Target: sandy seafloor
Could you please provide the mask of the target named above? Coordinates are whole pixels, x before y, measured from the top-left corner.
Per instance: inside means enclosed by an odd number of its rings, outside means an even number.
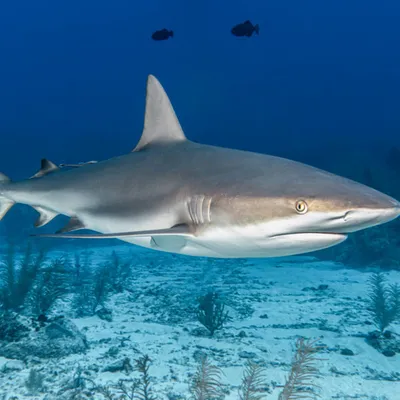
[[[24,384],[30,369],[28,365],[17,371],[0,372],[0,393],[6,398],[53,399],[64,383],[72,378],[78,367],[97,383],[117,382],[120,378],[127,379],[136,374],[102,372],[103,367],[129,356],[133,360],[146,353],[153,360],[150,370],[153,380],[153,387],[158,399],[189,399],[189,382],[198,364],[199,355],[207,354],[212,362],[222,369],[227,400],[236,400],[244,366],[249,357],[266,367],[265,399],[276,400],[289,372],[296,339],[299,335],[320,340],[327,347],[318,356],[324,360],[316,362],[322,376],[315,381],[321,388],[319,392],[322,399],[355,399],[400,400],[400,354],[387,358],[365,342],[364,335],[374,330],[367,308],[367,281],[373,270],[357,270],[335,262],[322,262],[315,258],[302,256],[276,259],[226,260],[184,257],[153,251],[143,251],[134,246],[122,245],[114,247],[92,249],[91,261],[95,263],[110,256],[113,249],[120,255],[133,258],[133,272],[128,291],[112,296],[106,305],[113,310],[113,321],[108,322],[96,316],[72,320],[87,336],[90,347],[86,354],[73,355],[60,359],[36,361],[35,368],[45,375],[46,393],[33,396],[29,394]],[[196,318],[196,298],[206,293],[208,289],[215,289],[223,295],[232,320],[211,339]],[[392,271],[387,273],[388,282],[400,282],[400,272]],[[392,324],[390,330],[400,335],[400,324]],[[343,356],[340,351],[345,348],[354,352],[353,356]],[[0,371],[11,361],[0,357]],[[302,290],[311,287],[317,288],[320,284],[329,286],[324,290]],[[62,303],[58,311],[68,316],[68,308]],[[107,352],[113,347],[118,347],[118,355],[110,356]]]

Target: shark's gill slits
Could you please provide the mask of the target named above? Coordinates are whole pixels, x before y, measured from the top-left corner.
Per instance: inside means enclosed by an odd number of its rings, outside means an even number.
[[[211,198],[203,195],[197,195],[191,197],[187,202],[187,207],[190,218],[194,226],[200,225],[207,224],[211,222],[211,210],[210,212],[211,204]]]

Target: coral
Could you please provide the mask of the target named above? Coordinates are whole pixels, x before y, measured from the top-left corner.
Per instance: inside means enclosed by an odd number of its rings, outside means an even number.
[[[0,347],[0,356],[13,359],[25,360],[32,356],[44,359],[65,357],[71,354],[84,353],[88,348],[86,337],[79,330],[73,322],[62,318],[58,318],[51,321],[43,328],[31,333],[30,337],[23,338],[17,342],[8,343]]]
[[[34,369],[31,369],[28,377],[26,381],[25,380],[25,385],[29,392],[29,393],[34,395],[40,393],[44,391],[44,375]]]
[[[98,307],[104,305],[110,294],[122,292],[125,288],[131,274],[131,260],[122,261],[114,251],[109,261],[97,267],[95,272],[91,271],[87,257],[82,264],[80,258],[76,256],[74,271],[74,280],[75,284],[74,303],[73,307],[78,317],[89,316],[94,315]]]
[[[399,222],[395,221],[392,224],[379,226],[353,233],[343,244],[331,248],[320,253],[319,256],[325,252],[330,260],[333,258],[340,262],[359,268],[361,267],[378,266],[385,269],[391,269],[400,270],[400,257],[399,236],[396,232],[399,228]]]
[[[132,266],[132,262],[130,259],[122,261],[114,250],[111,255],[111,261],[107,264],[109,268],[110,274],[109,273],[111,289],[115,292],[118,293],[122,292],[125,288],[128,280],[131,276]]]
[[[221,376],[222,372],[221,369],[216,366],[212,365],[207,356],[202,357],[201,361],[193,378],[192,383],[190,387],[190,391],[192,395],[192,400],[213,400],[218,398],[221,396],[222,392]]]
[[[157,400],[153,392],[151,385],[151,378],[149,372],[151,361],[148,355],[145,355],[135,361],[135,365],[134,370],[140,373],[140,378],[130,379],[120,379],[116,385],[97,385],[92,379],[82,378],[86,381],[90,382],[93,387],[93,391],[101,395],[105,400]]]
[[[137,400],[156,400],[153,394],[153,391],[151,385],[151,379],[149,374],[149,370],[151,361],[148,355],[144,355],[144,356],[136,360],[135,361],[135,370],[139,372],[141,376],[138,386],[137,393]]]
[[[24,305],[28,295],[34,286],[38,275],[44,265],[45,253],[42,251],[34,257],[30,245],[27,245],[23,259],[19,266],[16,259],[15,248],[14,246],[10,244],[7,251],[6,259],[0,264],[0,280],[1,284],[0,293],[0,303],[1,309],[6,310],[21,311],[23,305]]]
[[[400,317],[400,288],[398,284],[394,284],[387,286],[385,277],[383,273],[379,272],[372,275],[369,280],[369,311],[372,315],[373,321],[381,333],[392,323]]]
[[[213,292],[209,292],[208,294],[199,298],[199,306],[198,310],[197,315],[199,322],[209,330],[211,336],[218,330],[222,329],[225,323],[229,318],[228,312],[225,311],[225,307],[223,303],[219,299],[217,293]]]
[[[102,265],[98,270],[95,275],[95,281],[93,289],[94,301],[94,310],[99,305],[103,305],[110,291],[111,287],[111,275],[110,268],[106,265]]]
[[[94,315],[97,305],[96,299],[95,298],[93,292],[94,285],[90,282],[83,282],[76,287],[72,303],[72,308],[75,314],[78,318]]]
[[[49,267],[42,269],[38,278],[38,282],[33,290],[31,299],[33,311],[37,315],[46,314],[57,300],[67,293],[70,287],[69,284],[70,272],[66,261],[62,258],[57,258],[52,261]]]
[[[0,313],[0,341],[11,342],[16,342],[26,337],[30,329],[18,320],[18,315],[10,311],[5,311],[7,312]]]
[[[318,386],[312,383],[313,379],[319,375],[318,369],[315,365],[315,361],[319,360],[314,356],[320,349],[320,347],[314,346],[315,342],[307,341],[303,338],[299,338],[296,344],[296,352],[292,362],[290,375],[287,379],[283,389],[279,396],[279,400],[292,400],[314,398],[317,396],[314,392],[313,388],[318,388]]]
[[[265,396],[259,393],[264,391],[265,381],[265,371],[263,367],[249,360],[245,368],[243,376],[241,385],[239,388],[239,400],[262,400]]]

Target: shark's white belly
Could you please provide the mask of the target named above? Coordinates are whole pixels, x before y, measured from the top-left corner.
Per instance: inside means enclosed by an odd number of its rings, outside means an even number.
[[[119,238],[123,241],[154,250],[192,256],[223,258],[241,258],[276,257],[304,253],[329,247],[338,244],[347,238],[343,235],[331,234],[316,234],[312,233],[292,234],[275,237],[269,237],[264,234],[265,230],[258,227],[242,228],[241,227],[212,228],[204,230],[198,236],[194,235],[189,237],[176,235],[161,236],[125,237]],[[160,226],[173,226],[176,222],[170,213],[160,214],[152,221],[144,219],[129,223],[125,221],[107,220],[102,224],[102,219],[98,218],[91,220],[87,220],[87,226],[94,230],[103,233],[128,232],[132,230],[153,230]]]

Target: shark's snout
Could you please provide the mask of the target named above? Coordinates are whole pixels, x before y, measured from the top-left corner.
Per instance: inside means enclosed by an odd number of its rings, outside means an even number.
[[[328,200],[326,207],[327,210],[325,222],[322,214],[320,218],[320,222],[321,232],[352,233],[364,229],[389,222],[400,216],[400,202],[393,198],[385,194],[368,187],[350,183],[348,186],[348,192],[331,204],[330,205]]]
[[[342,219],[342,222],[338,221],[338,227],[341,232],[346,233],[354,232],[359,230],[389,222],[400,216],[400,203],[394,200],[390,206],[379,208],[359,208],[350,210],[345,213]]]

